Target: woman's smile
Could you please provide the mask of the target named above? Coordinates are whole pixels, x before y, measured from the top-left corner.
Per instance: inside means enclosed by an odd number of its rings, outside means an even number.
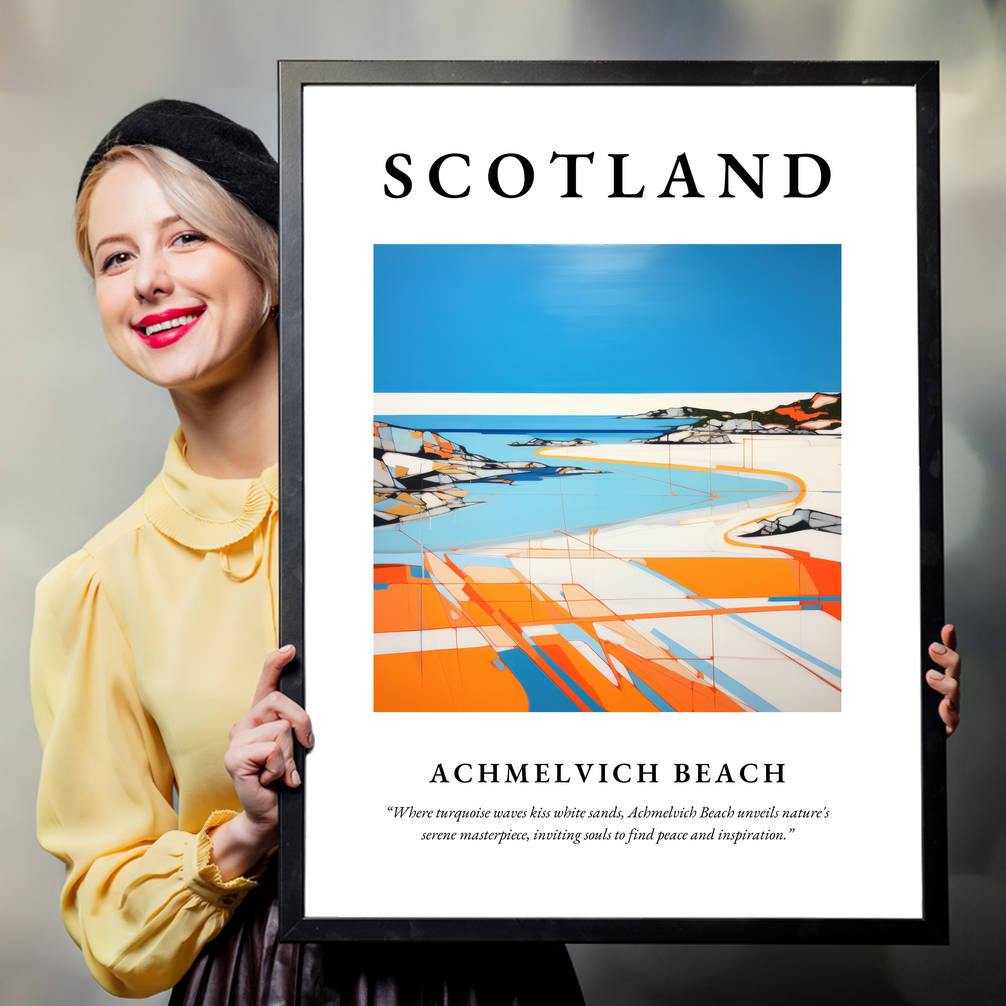
[[[194,326],[206,309],[204,305],[194,307],[170,309],[156,314],[147,315],[133,326],[134,331],[152,348],[160,348],[175,343],[186,335]]]

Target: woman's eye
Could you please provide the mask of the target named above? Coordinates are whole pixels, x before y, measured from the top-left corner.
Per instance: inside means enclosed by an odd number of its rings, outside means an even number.
[[[174,239],[174,243],[178,246],[184,247],[188,247],[205,242],[207,239],[205,235],[198,232],[190,231],[179,235]]]
[[[102,268],[102,272],[107,272],[115,270],[129,261],[130,257],[129,253],[125,252],[119,252],[111,255],[105,259]]]

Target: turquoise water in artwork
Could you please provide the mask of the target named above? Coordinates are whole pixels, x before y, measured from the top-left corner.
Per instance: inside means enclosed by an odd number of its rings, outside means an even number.
[[[375,419],[398,427],[435,432],[472,453],[503,462],[525,461],[600,470],[596,473],[540,476],[516,472],[514,483],[459,483],[468,493],[466,503],[479,503],[441,515],[374,531],[376,554],[416,553],[420,547],[438,552],[499,541],[545,536],[557,531],[571,533],[657,514],[694,515],[729,502],[739,502],[785,491],[784,483],[727,472],[691,471],[618,463],[535,457],[536,447],[511,446],[535,438],[550,440],[586,439],[602,445],[649,438],[695,420],[645,420],[590,416],[474,416],[378,415]],[[701,466],[707,462],[709,450],[696,444],[694,465]]]

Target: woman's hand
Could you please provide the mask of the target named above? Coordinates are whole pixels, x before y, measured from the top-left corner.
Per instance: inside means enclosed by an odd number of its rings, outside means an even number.
[[[211,857],[225,881],[244,874],[254,867],[278,840],[278,792],[273,784],[280,780],[293,789],[301,783],[294,761],[293,736],[305,747],[313,747],[314,740],[310,718],[303,708],[278,690],[278,682],[283,669],[296,654],[293,645],[269,653],[249,713],[232,727],[224,764],[230,774],[243,809],[242,813],[209,833],[213,848]]]
[[[930,658],[944,670],[929,669],[926,676],[928,685],[943,696],[939,706],[939,714],[946,727],[946,736],[950,736],[959,725],[961,658],[956,651],[957,645],[956,633],[953,625],[948,624],[944,626],[941,632],[941,643],[932,643],[929,648]]]

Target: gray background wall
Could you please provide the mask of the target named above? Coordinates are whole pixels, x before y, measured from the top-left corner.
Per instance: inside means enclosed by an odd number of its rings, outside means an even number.
[[[96,140],[125,112],[148,99],[171,96],[201,101],[255,128],[275,150],[275,61],[279,58],[454,58],[941,59],[943,86],[943,222],[948,616],[959,625],[967,662],[964,726],[949,748],[953,945],[949,948],[573,947],[588,1004],[834,1002],[991,1005],[1006,1002],[1006,798],[1003,717],[1006,700],[996,616],[1003,590],[999,525],[1006,456],[1002,431],[1006,347],[1000,335],[1006,313],[1006,4],[991,0],[580,0],[296,0],[3,0],[0,4],[0,283],[3,318],[0,322],[0,674],[4,712],[0,734],[0,814],[0,1006],[83,1005],[107,1001],[62,928],[56,905],[62,869],[34,844],[33,809],[39,752],[30,713],[26,666],[34,584],[42,574],[138,496],[158,468],[174,418],[166,396],[125,371],[104,345],[88,279],[75,258],[69,225],[78,172]]]

